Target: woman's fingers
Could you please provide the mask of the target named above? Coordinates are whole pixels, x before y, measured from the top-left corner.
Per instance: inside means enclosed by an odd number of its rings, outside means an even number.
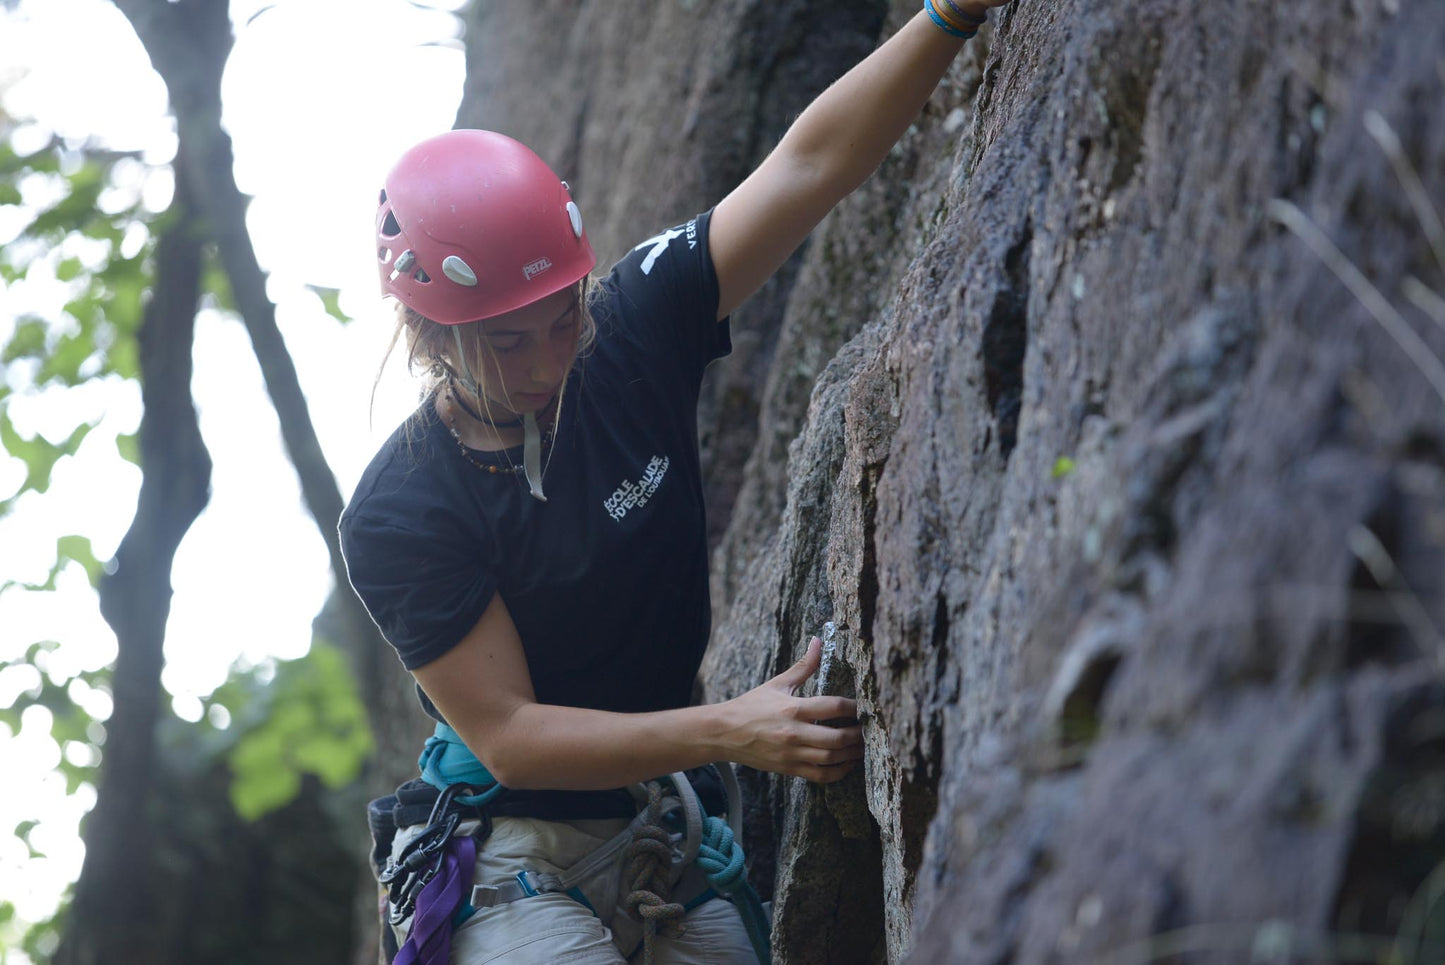
[[[786,737],[787,749],[783,755],[789,764],[818,765],[834,765],[860,759],[864,752],[860,726],[842,727],[829,727],[818,725],[805,725]]]
[[[817,670],[821,661],[821,639],[813,637],[803,657],[792,666],[771,680],[770,685],[784,690],[789,693],[793,693],[805,683]]]
[[[857,720],[857,704],[855,699],[835,696],[819,696],[815,697],[797,699],[792,711],[797,719],[810,721],[845,720]]]
[[[862,756],[862,749],[860,745],[856,747],[836,748],[832,749],[816,747],[810,748],[800,754],[801,763],[805,765],[822,766],[832,766],[841,765],[860,760]]]

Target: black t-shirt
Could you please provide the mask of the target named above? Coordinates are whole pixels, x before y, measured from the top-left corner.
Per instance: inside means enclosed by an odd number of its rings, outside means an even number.
[[[715,322],[719,291],[707,244],[708,213],[642,243],[617,264],[597,288],[591,308],[597,325],[597,342],[571,371],[551,453],[543,452],[545,503],[531,497],[523,474],[485,472],[463,455],[428,399],[386,443],[365,472],[340,522],[340,535],[352,585],[408,670],[420,667],[449,651],[471,630],[496,592],[501,594],[519,632],[538,702],[623,712],[641,712],[686,706],[709,634],[708,566],[696,423],[700,383],[707,364],[731,350],[728,321]],[[499,453],[468,451],[474,461],[503,467],[522,464],[522,447]],[[443,719],[423,694],[427,713]]]

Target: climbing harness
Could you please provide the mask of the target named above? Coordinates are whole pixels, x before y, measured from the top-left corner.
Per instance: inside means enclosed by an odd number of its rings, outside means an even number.
[[[469,784],[454,784],[444,789],[438,796],[424,829],[395,856],[389,860],[377,878],[388,890],[388,921],[395,926],[411,918],[409,936],[397,953],[392,965],[447,965],[457,909],[473,877],[478,842],[491,834],[491,818],[483,812],[478,829],[462,835],[457,833],[462,824],[462,811],[453,805],[460,799],[483,789]]]
[[[462,811],[450,806],[459,798],[475,795],[481,788],[460,783],[447,786],[437,798],[424,830],[405,846],[400,853],[389,861],[378,877],[379,882],[388,889],[389,919],[392,925],[401,923],[414,912],[418,896],[443,868],[449,847],[462,819]],[[484,839],[491,833],[491,817],[482,811],[480,834],[474,833],[468,837]]]
[[[560,874],[520,868],[509,881],[477,885],[470,882],[477,848],[492,833],[488,806],[502,790],[474,757],[440,725],[420,759],[428,783],[459,774],[486,779],[442,784],[424,828],[386,863],[378,879],[388,888],[387,921],[410,929],[392,965],[444,963],[450,947],[450,933],[479,910],[546,894],[563,893],[584,905],[612,929],[616,946],[627,956],[642,948],[644,965],[652,965],[656,935],[676,936],[686,912],[718,896],[737,906],[760,963],[770,963],[769,922],[765,908],[748,882],[741,845],[741,798],[731,764],[714,764],[725,794],[727,819],[707,815],[688,777],[680,773],[629,788],[640,810],[626,828]],[[373,814],[390,799],[381,799],[371,805]],[[383,835],[377,834],[377,852],[383,849]]]

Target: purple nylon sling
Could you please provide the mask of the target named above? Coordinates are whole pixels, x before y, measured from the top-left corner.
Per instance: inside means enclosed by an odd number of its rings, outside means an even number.
[[[443,867],[418,895],[408,938],[393,961],[393,965],[447,965],[450,953],[453,917],[469,892],[473,877],[476,857],[476,841],[470,836],[453,837],[446,850]]]

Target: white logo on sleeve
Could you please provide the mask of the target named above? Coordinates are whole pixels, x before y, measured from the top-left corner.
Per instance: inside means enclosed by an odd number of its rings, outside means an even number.
[[[670,242],[675,238],[686,237],[689,249],[696,248],[698,235],[697,222],[695,218],[684,226],[670,229],[639,244],[633,250],[651,249],[641,263],[640,268],[644,275],[649,275],[657,260],[666,250]]]
[[[672,239],[683,236],[684,231],[679,228],[673,228],[655,236],[640,244],[632,250],[636,251],[651,246],[651,250],[643,260],[640,267],[644,275],[649,275],[657,260],[664,252]]]
[[[670,464],[668,456],[654,456],[649,462],[642,476],[636,483],[625,480],[603,504],[605,509],[613,519],[619,521],[624,518],[630,509],[645,505],[660,485]]]

